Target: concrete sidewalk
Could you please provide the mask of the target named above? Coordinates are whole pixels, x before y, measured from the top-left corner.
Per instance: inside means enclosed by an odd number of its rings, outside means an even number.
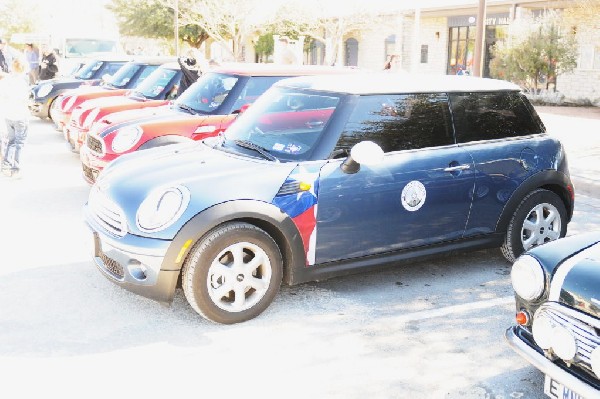
[[[574,185],[576,194],[583,194],[600,199],[600,108],[594,107],[546,107],[537,106],[536,109],[547,128],[548,133],[560,139],[564,146],[567,153],[571,178]]]

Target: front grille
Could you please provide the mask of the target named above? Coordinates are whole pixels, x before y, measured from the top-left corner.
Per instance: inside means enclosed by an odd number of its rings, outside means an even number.
[[[87,166],[82,164],[83,172],[86,178],[93,183],[94,182],[95,182],[98,171]]]
[[[118,237],[123,237],[127,232],[127,225],[124,213],[121,208],[106,196],[103,192],[99,190],[97,186],[93,186],[90,193],[88,204],[95,221],[110,233]]]
[[[91,135],[88,135],[86,140],[87,146],[91,150],[96,153],[101,154],[103,151],[102,142],[97,138]]]
[[[600,337],[597,332],[597,327],[590,324],[577,316],[578,312],[572,311],[556,303],[548,303],[542,307],[536,312],[536,316],[543,314],[553,320],[553,322],[566,328],[572,332],[576,339],[577,347],[577,353],[574,360],[575,363],[581,366],[593,375],[590,359],[592,351],[600,345]]]
[[[106,270],[116,277],[120,279],[124,278],[124,272],[123,268],[119,263],[102,252],[100,252],[99,256],[102,261],[104,266]]]

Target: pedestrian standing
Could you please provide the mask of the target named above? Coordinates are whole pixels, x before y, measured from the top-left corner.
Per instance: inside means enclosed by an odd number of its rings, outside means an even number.
[[[6,124],[6,133],[2,141],[6,144],[2,151],[2,157],[1,170],[4,175],[10,177],[19,177],[21,168],[20,165],[20,157],[27,135],[29,123],[29,112],[28,107],[29,85],[28,87],[24,62],[15,57],[12,63],[10,73],[0,72],[0,110],[2,110]]]
[[[44,80],[53,79],[56,75],[58,71],[57,61],[56,57],[53,52],[46,46],[42,46],[42,57],[40,63],[40,67],[39,80]]]
[[[35,47],[33,43],[27,43],[24,53],[29,68],[28,72],[29,84],[32,85],[37,83],[39,76],[40,56],[39,51],[37,47]]]
[[[12,62],[12,58],[13,58],[9,47],[4,39],[0,38],[0,72],[9,72],[10,70],[10,66]]]

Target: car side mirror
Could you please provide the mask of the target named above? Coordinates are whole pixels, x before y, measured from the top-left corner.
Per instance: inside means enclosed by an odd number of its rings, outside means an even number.
[[[345,173],[352,174],[357,173],[360,169],[360,164],[369,165],[374,165],[383,162],[384,153],[380,146],[371,141],[362,141],[353,146],[347,159],[342,163],[341,168]]]
[[[240,114],[244,112],[249,108],[251,104],[250,103],[246,103],[240,107],[240,109],[233,111],[233,113],[238,114]]]

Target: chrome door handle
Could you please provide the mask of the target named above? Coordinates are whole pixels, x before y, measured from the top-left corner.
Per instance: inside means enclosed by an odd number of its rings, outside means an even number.
[[[451,167],[448,167],[443,170],[446,172],[453,172],[466,170],[471,168],[469,164],[462,164],[464,165],[459,165]]]

